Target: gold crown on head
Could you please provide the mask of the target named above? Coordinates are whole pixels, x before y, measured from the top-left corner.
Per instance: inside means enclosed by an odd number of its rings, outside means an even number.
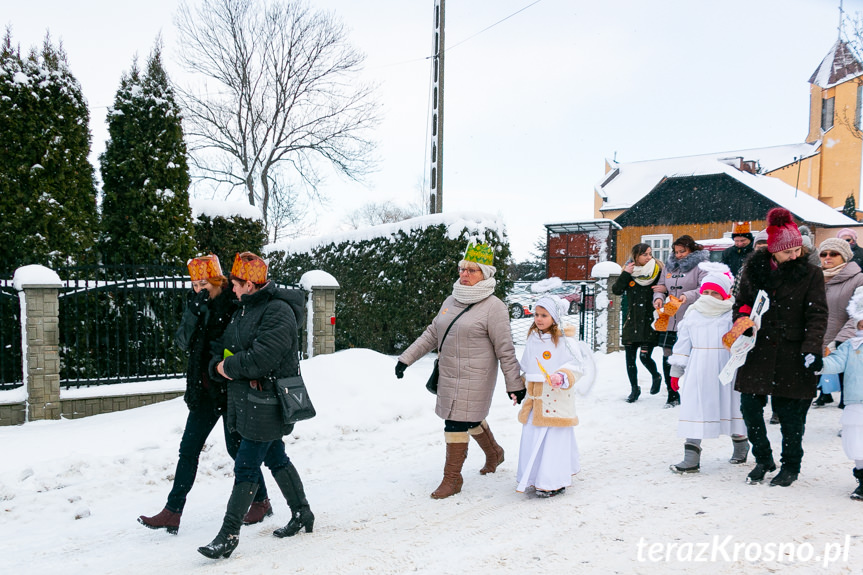
[[[267,265],[265,261],[255,254],[249,252],[237,253],[231,271],[231,276],[243,280],[259,284],[267,282]]]
[[[468,246],[464,255],[463,260],[485,265],[492,266],[494,258],[492,249],[486,244],[471,243]]]
[[[222,272],[217,255],[211,254],[206,256],[202,256],[190,259],[187,263],[188,270],[192,281],[196,281],[205,280],[217,277],[222,276]]]

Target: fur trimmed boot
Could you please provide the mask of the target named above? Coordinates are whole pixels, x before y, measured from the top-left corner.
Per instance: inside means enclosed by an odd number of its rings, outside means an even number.
[[[486,421],[484,419],[479,426],[472,429],[468,430],[468,434],[474,438],[482,449],[486,457],[486,461],[480,472],[481,475],[495,472],[498,466],[504,462],[504,450],[496,441]]]
[[[211,559],[222,558],[228,558],[239,544],[239,535],[243,517],[250,507],[258,488],[258,483],[242,482],[234,485],[227,507],[226,512],[221,529],[213,541],[207,545],[198,548],[198,552]]]
[[[692,473],[697,473],[700,469],[700,454],[702,450],[700,446],[688,442],[684,444],[684,458],[680,463],[670,465],[669,467],[671,471],[679,474]]]
[[[728,462],[732,464],[741,464],[746,463],[750,447],[749,444],[748,437],[744,436],[732,436],[733,446],[733,453]]]
[[[303,485],[298,473],[293,464],[289,462],[287,466],[276,471],[273,475],[291,510],[291,519],[285,526],[274,531],[272,535],[281,538],[294,536],[304,528],[307,534],[313,532],[315,517],[311,510],[305,495]]]
[[[265,518],[273,515],[273,512],[271,504],[268,498],[261,501],[253,501],[247,514],[243,517],[243,525],[252,525],[262,522]]]
[[[171,511],[166,507],[156,515],[150,517],[144,516],[139,516],[138,522],[147,527],[153,529],[164,529],[170,534],[177,534],[180,525],[181,513],[176,513]]]
[[[466,459],[468,448],[469,436],[467,432],[445,432],[446,448],[446,459],[444,467],[443,479],[437,489],[431,493],[431,497],[435,499],[444,499],[460,492],[463,484],[463,478],[461,474],[462,467]]]

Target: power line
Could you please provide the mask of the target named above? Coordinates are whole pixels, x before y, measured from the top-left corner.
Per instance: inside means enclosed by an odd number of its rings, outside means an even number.
[[[457,43],[450,47],[446,48],[446,51],[449,51],[462,44],[491,29],[505,21],[535,5],[543,0],[536,0],[528,5],[518,10],[471,36]]]

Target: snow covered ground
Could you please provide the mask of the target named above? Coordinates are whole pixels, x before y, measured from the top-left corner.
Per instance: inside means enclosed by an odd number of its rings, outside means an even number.
[[[340,574],[463,573],[860,573],[863,566],[863,504],[847,498],[855,483],[837,435],[840,411],[834,407],[810,410],[801,479],[789,488],[745,485],[744,479],[754,462],[732,467],[730,439],[705,440],[701,474],[678,476],[667,469],[682,456],[682,440],[676,437],[676,409],[662,409],[664,395],[644,396],[632,406],[622,401],[628,392],[622,353],[598,356],[599,377],[591,395],[580,402],[577,433],[583,469],[563,496],[545,500],[514,492],[520,426],[500,380],[489,422],[507,457],[495,475],[479,476],[484,455],[472,441],[461,494],[438,502],[428,497],[441,478],[444,455],[442,423],[433,413],[434,398],[422,386],[433,364],[429,356],[408,369],[402,381],[393,377],[394,358],[366,350],[349,350],[303,362],[303,370],[319,414],[286,439],[288,453],[301,473],[316,518],[315,533],[277,540],[271,533],[289,520],[287,507],[271,477],[265,472],[276,515],[242,531],[240,546],[230,559],[211,561],[195,551],[217,534],[232,483],[232,468],[219,431],[212,433],[177,536],[147,529],[135,522],[138,515],[159,512],[169,491],[186,410],[182,399],[129,411],[81,419],[0,428],[0,565],[4,574],[268,573],[285,572]],[[779,429],[770,425],[770,438],[778,452]]]

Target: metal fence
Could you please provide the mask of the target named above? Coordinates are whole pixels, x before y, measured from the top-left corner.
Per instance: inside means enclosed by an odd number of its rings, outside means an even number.
[[[186,360],[183,353],[174,345],[174,338],[191,285],[184,268],[169,266],[98,266],[57,270],[61,277],[69,277],[59,295],[61,387],[74,387],[180,377],[185,373]]]
[[[567,324],[575,327],[577,339],[584,341],[592,348],[596,349],[596,318],[595,307],[596,283],[592,281],[580,281],[576,282],[565,282],[558,288],[553,289],[549,293],[569,302],[563,321]],[[511,320],[510,324],[514,345],[525,345],[528,331],[533,323],[533,306],[536,300],[544,294],[534,293],[530,288],[536,282],[517,282],[506,302],[510,309]]]
[[[22,372],[23,374],[20,310],[20,302],[17,290],[13,289],[11,280],[0,280],[0,390],[13,389],[22,386]]]

